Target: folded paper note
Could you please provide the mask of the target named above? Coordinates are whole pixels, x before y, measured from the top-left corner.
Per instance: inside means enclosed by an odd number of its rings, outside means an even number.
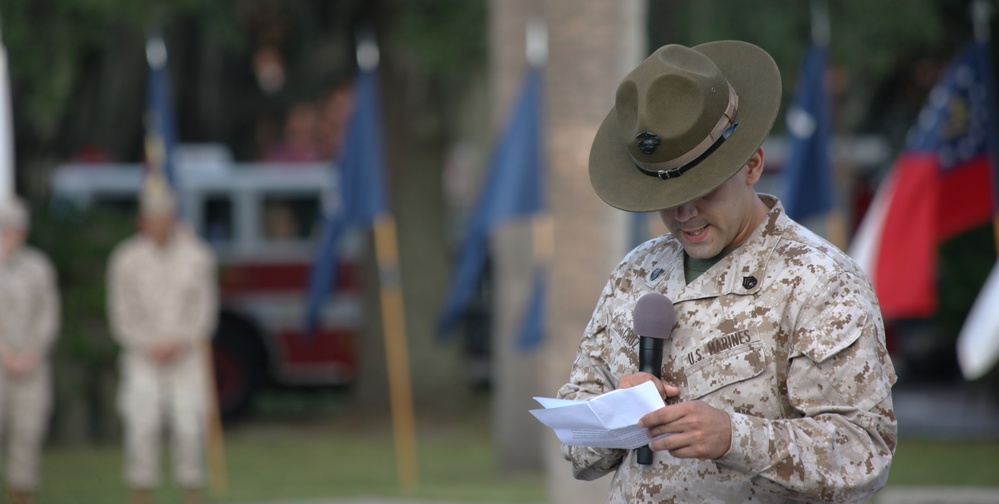
[[[572,400],[538,397],[533,398],[545,408],[529,411],[540,421],[553,429],[561,442],[568,445],[610,448],[635,449],[648,443],[647,430],[638,426],[639,419],[648,413],[666,406],[653,382],[646,382],[638,386],[611,391],[588,400]]]

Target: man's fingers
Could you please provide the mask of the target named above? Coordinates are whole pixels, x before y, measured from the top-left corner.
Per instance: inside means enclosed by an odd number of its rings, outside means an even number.
[[[640,420],[639,425],[647,429],[650,438],[656,438],[665,434],[671,434],[649,442],[652,449],[661,451],[665,450],[679,458],[689,458],[712,459],[720,457],[729,450],[731,442],[730,417],[727,413],[700,402],[696,401],[662,408],[646,415]]]
[[[618,382],[618,388],[629,388],[637,386],[648,381],[658,381],[651,373],[643,372],[637,373],[621,376]]]
[[[617,388],[621,389],[634,387],[649,381],[654,382],[660,395],[664,400],[671,397],[678,397],[680,394],[680,389],[674,385],[664,382],[650,373],[644,372],[640,372],[622,376],[618,380]]]
[[[684,444],[677,446],[670,446],[667,444],[661,447],[653,447],[650,445],[654,451],[666,451],[670,453],[670,455],[676,458],[696,458],[701,459],[708,458],[694,445],[688,444]],[[668,436],[667,438],[663,438],[663,440],[678,437],[676,436]]]
[[[682,415],[678,406],[667,406],[645,414],[639,421],[639,426],[648,429],[652,437],[673,431],[666,430],[667,427],[676,427],[671,425],[678,420]]]

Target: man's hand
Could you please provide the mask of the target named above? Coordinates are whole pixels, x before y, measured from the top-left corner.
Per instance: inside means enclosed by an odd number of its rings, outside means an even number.
[[[649,445],[655,451],[669,451],[672,456],[679,458],[693,458],[707,460],[717,459],[727,453],[731,444],[731,419],[727,412],[713,407],[702,401],[690,401],[664,407],[647,414],[639,420],[639,426],[647,428],[650,439],[669,432],[671,435],[651,441]]]
[[[16,366],[17,356],[14,352],[4,349],[0,349],[0,363],[6,371],[11,372],[14,367]]]
[[[0,355],[0,361],[5,369],[14,377],[21,377],[31,374],[38,366],[39,361],[37,355],[32,352],[21,352],[19,353],[7,351],[3,351]]]
[[[651,381],[655,383],[661,397],[665,400],[669,397],[674,397],[679,396],[680,392],[679,388],[661,381],[661,380],[650,373],[644,372],[637,373],[621,376],[618,381],[617,388],[621,389],[634,387],[646,382]]]
[[[172,362],[182,351],[184,347],[182,342],[178,341],[169,341],[165,342],[159,342],[152,345],[150,349],[150,356],[155,363],[162,365]]]

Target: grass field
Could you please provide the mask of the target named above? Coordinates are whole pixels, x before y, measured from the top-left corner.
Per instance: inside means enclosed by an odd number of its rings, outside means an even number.
[[[400,497],[395,472],[395,460],[389,420],[361,420],[334,411],[320,414],[261,416],[227,429],[226,441],[229,495],[211,502],[237,502],[285,499],[347,498],[369,496]],[[486,415],[479,414],[456,420],[417,418],[420,488],[415,497],[426,499],[503,502],[545,502],[543,474],[504,476],[496,470]],[[959,440],[901,439],[888,486],[995,486],[999,490],[999,439]],[[38,497],[37,504],[126,503],[126,493],[121,482],[121,451],[117,443],[95,447],[51,447],[46,451],[43,470],[44,486]],[[179,495],[169,483],[155,495],[158,504],[176,503]]]

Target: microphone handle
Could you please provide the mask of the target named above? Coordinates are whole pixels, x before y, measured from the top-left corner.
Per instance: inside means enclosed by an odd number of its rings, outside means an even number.
[[[664,339],[642,336],[640,336],[639,359],[639,371],[651,373],[657,378],[661,378],[661,374],[663,353],[663,345]]]
[[[640,336],[639,357],[639,371],[651,373],[657,378],[661,378],[661,374],[663,351],[663,339],[643,336]],[[651,465],[653,458],[653,454],[651,449],[647,444],[638,448],[637,455],[637,463],[643,465]]]

